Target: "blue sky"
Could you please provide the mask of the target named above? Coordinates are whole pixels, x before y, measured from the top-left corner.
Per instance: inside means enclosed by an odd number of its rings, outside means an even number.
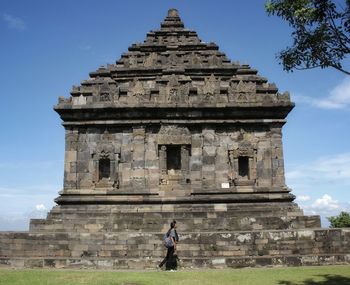
[[[53,200],[62,187],[64,147],[64,131],[59,118],[52,108],[59,96],[68,96],[72,85],[77,85],[101,65],[115,62],[133,42],[142,42],[148,30],[157,29],[170,8],[177,8],[186,27],[197,31],[201,39],[206,42],[215,41],[231,60],[249,64],[259,70],[259,74],[276,83],[281,92],[289,91],[296,106],[288,117],[288,121],[284,128],[284,151],[287,183],[297,197],[297,201],[307,214],[319,214],[323,217],[337,214],[342,210],[350,211],[350,77],[331,69],[302,71],[291,73],[284,72],[275,57],[277,52],[291,43],[290,27],[277,17],[268,17],[264,10],[264,0],[237,1],[221,0],[212,1],[200,0],[101,1],[86,1],[0,0],[0,64],[2,108],[0,115],[1,128],[0,185],[0,230],[14,230],[27,229],[29,218],[43,216],[54,204]]]

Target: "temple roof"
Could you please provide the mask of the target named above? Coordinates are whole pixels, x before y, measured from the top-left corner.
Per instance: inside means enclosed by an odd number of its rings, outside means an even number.
[[[67,99],[60,97],[59,102],[55,107],[56,111],[62,114],[63,110],[107,108],[148,107],[166,108],[177,107],[189,108],[206,107],[224,108],[237,107],[257,107],[262,106],[269,107],[286,107],[289,111],[293,106],[288,93],[280,94],[275,84],[268,83],[267,79],[258,75],[257,70],[253,69],[248,65],[243,65],[237,62],[231,62],[215,43],[206,43],[199,38],[196,32],[186,29],[176,9],[170,9],[159,30],[149,31],[143,43],[132,44],[124,54],[113,64],[102,66],[95,71],[90,73],[90,78],[81,82],[80,86],[73,86],[71,96]]]

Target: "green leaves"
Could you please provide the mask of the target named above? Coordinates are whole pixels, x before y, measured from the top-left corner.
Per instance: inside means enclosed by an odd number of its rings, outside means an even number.
[[[334,216],[326,218],[328,219],[330,223],[332,228],[339,228],[350,227],[350,214],[346,212],[341,212],[338,216]]]
[[[270,15],[276,15],[286,21],[293,29],[292,36],[294,44],[278,53],[277,57],[285,70],[289,71],[314,68],[319,67],[323,68],[332,67],[350,76],[350,72],[343,69],[342,62],[350,52],[350,1],[348,0],[344,4],[346,8],[337,7],[337,5],[329,0],[271,0],[265,3],[266,12]]]

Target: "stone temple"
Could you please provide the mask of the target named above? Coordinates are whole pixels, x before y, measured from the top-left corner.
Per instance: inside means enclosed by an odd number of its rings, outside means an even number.
[[[54,109],[61,117],[65,131],[64,186],[56,201],[57,205],[48,214],[47,218],[31,220],[29,232],[0,232],[0,265],[19,267],[79,267],[128,269],[143,268],[155,268],[165,254],[162,237],[172,219],[177,220],[180,239],[178,250],[182,267],[234,267],[276,265],[304,265],[348,263],[350,259],[350,229],[321,229],[319,216],[305,216],[285,183],[282,132],[288,114],[294,106],[288,93],[279,93],[277,87],[249,66],[230,61],[215,43],[207,43],[200,40],[196,32],[186,29],[176,10],[172,8],[158,30],[149,32],[144,42],[131,45],[116,63],[100,67],[78,86],[73,86],[70,98],[60,98]]]

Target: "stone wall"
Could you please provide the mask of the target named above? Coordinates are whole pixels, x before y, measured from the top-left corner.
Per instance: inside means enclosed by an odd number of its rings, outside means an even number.
[[[178,254],[181,259],[180,266],[188,268],[214,268],[283,265],[295,266],[304,265],[345,264],[350,262],[350,230],[344,229],[306,229],[302,230],[280,230],[237,232],[228,231],[195,233],[191,232],[185,232],[180,235],[180,242],[178,248]],[[129,232],[117,233],[14,233],[0,233],[0,264],[4,266],[21,267],[91,268],[104,269],[136,269],[155,268],[165,254],[162,238],[162,234],[156,233]]]
[[[104,127],[66,128],[66,144],[64,189],[84,191],[94,189],[104,189],[115,190],[120,193],[138,191],[166,195],[167,189],[182,190],[191,188],[192,192],[220,191],[237,192],[280,191],[285,189],[283,158],[281,136],[281,128],[265,125],[259,127],[235,126],[211,126],[161,125],[163,126]],[[166,152],[166,146],[182,146],[181,161],[181,170],[172,174],[168,173],[166,160],[163,156],[162,149]],[[110,177],[105,181],[99,177],[99,161],[106,157],[110,162]],[[238,159],[243,156],[248,158],[249,175],[240,178]],[[183,196],[190,193],[182,192]],[[227,185],[225,189],[223,183]]]

